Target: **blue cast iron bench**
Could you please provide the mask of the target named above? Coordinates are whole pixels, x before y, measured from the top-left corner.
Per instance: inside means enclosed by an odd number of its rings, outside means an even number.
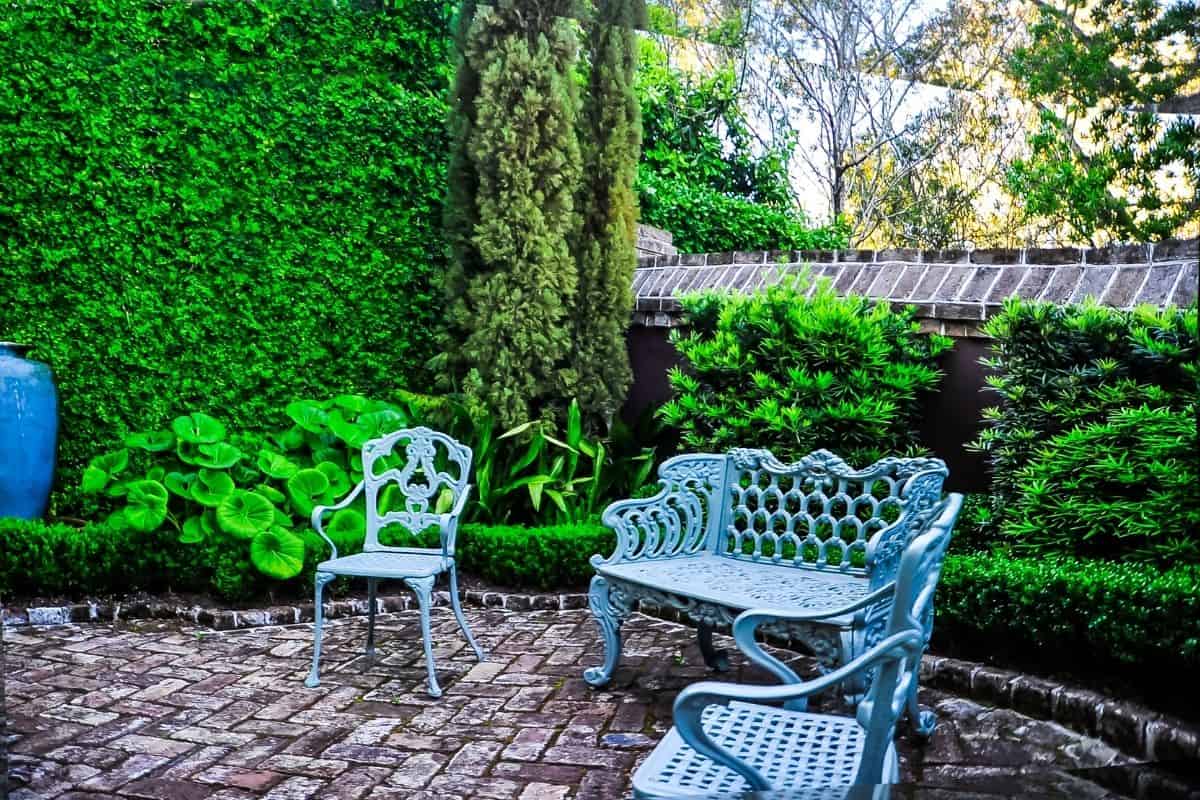
[[[609,683],[620,658],[622,622],[642,604],[677,609],[697,625],[700,650],[709,667],[722,672],[728,665],[725,655],[712,646],[713,629],[731,624],[742,610],[768,608],[810,613],[851,606],[894,581],[903,552],[940,501],[947,467],[935,458],[887,458],[858,471],[830,452],[820,449],[793,463],[781,463],[767,450],[735,449],[726,454],[692,454],[673,457],[659,467],[660,491],[652,497],[619,501],[607,507],[602,519],[617,535],[617,548],[608,558],[595,554],[588,604],[605,642],[604,664],[584,671],[588,683],[599,688]],[[880,642],[891,606],[879,604],[832,617],[801,619],[761,619],[758,630],[796,643],[812,653],[823,671],[834,671]],[[914,675],[910,716],[918,734],[929,734],[935,721],[931,712],[917,712]],[[781,662],[764,664],[785,683],[800,683],[800,678]],[[842,685],[848,696],[860,695],[868,687],[863,679]],[[926,642],[932,627],[932,604],[924,621]]]

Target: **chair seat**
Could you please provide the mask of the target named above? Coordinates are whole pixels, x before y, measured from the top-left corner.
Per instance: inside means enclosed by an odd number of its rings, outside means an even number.
[[[649,559],[599,566],[597,572],[607,577],[631,582],[645,587],[741,610],[753,608],[784,608],[794,611],[813,611],[849,605],[870,593],[869,581],[860,574],[842,573],[831,567],[823,570],[770,563],[769,559],[754,561],[705,553],[681,558]],[[850,626],[852,617],[829,617],[827,624]]]
[[[702,717],[703,728],[714,740],[760,772],[776,790],[830,789],[852,785],[864,746],[865,734],[854,718],[794,711],[733,701],[727,706],[708,706]],[[694,751],[673,727],[634,774],[634,794],[640,798],[701,797],[736,796],[751,789],[740,775]],[[883,775],[894,775],[895,748],[889,748]]]
[[[371,551],[324,561],[317,565],[317,571],[339,575],[398,579],[424,577],[435,575],[448,569],[451,561],[444,557],[440,549],[421,550],[413,548],[402,551]]]

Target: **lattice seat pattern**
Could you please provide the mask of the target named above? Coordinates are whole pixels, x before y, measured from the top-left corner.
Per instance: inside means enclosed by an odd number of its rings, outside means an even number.
[[[796,569],[781,564],[746,561],[708,553],[677,559],[627,562],[601,566],[596,569],[601,576],[640,585],[676,597],[676,606],[686,598],[721,605],[732,612],[757,607],[771,607],[814,610],[846,605],[865,597],[869,591],[868,582],[855,575],[833,571],[823,572]],[[833,623],[849,626],[853,620],[848,617]]]
[[[947,470],[942,460],[927,458],[887,458],[859,471],[822,449],[787,465],[765,450],[735,449],[724,455],[704,454],[676,456],[659,467],[660,491],[653,497],[615,502],[604,513],[602,521],[616,532],[617,547],[609,557],[593,556],[594,576],[588,602],[606,643],[605,663],[584,673],[588,682],[599,687],[610,681],[620,655],[620,624],[642,602],[679,609],[698,624],[701,650],[709,666],[721,670],[727,662],[711,645],[712,627],[731,622],[738,612],[752,607],[797,610],[834,609],[866,596],[894,579],[901,554],[940,499]],[[811,650],[824,669],[835,669],[878,640],[887,610],[866,608],[849,617],[787,622],[768,627]],[[859,694],[866,685],[846,687],[849,694]]]
[[[439,550],[430,550],[423,552],[410,551],[406,552],[389,551],[379,552],[365,552],[324,561],[317,565],[318,571],[337,575],[396,579],[413,578],[439,574],[449,568],[449,563]]]
[[[853,718],[791,711],[733,701],[727,707],[711,706],[704,710],[702,725],[713,739],[762,773],[772,785],[795,790],[849,786],[853,781],[865,740],[864,731]],[[752,789],[740,775],[698,753],[687,744],[673,727],[634,775],[634,790],[638,797],[669,797],[737,795]]]

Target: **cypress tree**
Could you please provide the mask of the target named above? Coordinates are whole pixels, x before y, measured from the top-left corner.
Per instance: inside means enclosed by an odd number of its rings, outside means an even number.
[[[576,249],[579,278],[579,299],[574,336],[581,408],[593,420],[608,424],[623,402],[632,379],[626,340],[633,304],[632,282],[637,260],[635,246],[637,209],[634,185],[641,142],[640,106],[634,88],[637,41],[633,27],[642,21],[645,11],[642,0],[598,0],[587,40],[591,66],[582,117],[585,168],[579,194],[582,229]]]
[[[509,426],[550,413],[576,390],[576,376],[570,364],[578,271],[569,246],[579,231],[574,199],[582,170],[577,134],[579,99],[574,79],[577,57],[577,41],[570,0],[494,0],[490,5],[473,8],[469,22],[460,14],[463,56],[456,82],[456,153],[448,199],[447,224],[455,264],[448,285],[452,300],[449,313],[450,367],[465,395],[495,414],[500,425]]]

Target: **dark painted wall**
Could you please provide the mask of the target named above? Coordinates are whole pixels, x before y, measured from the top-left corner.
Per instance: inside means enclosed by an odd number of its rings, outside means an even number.
[[[988,354],[988,340],[976,338],[955,338],[955,347],[943,356],[941,364],[944,374],[940,390],[926,400],[920,433],[923,441],[936,456],[946,460],[950,473],[946,488],[953,491],[982,492],[989,486],[984,457],[966,450],[965,445],[975,438],[979,429],[982,409],[995,403],[994,395],[984,390],[986,373],[978,360]],[[628,342],[634,380],[622,415],[629,421],[670,398],[671,392],[667,377],[667,369],[679,363],[678,355],[668,340],[668,328],[640,326],[630,327]]]

